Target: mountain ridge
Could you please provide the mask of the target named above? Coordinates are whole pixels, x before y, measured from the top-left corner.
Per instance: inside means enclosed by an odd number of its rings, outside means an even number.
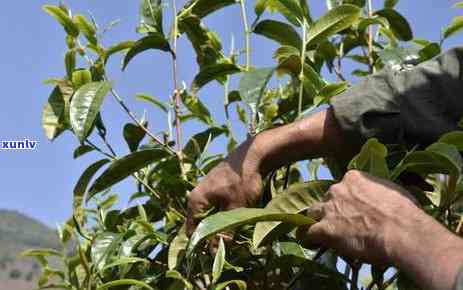
[[[60,250],[60,243],[56,231],[52,229],[40,221],[32,217],[15,210],[9,209],[0,209],[0,290],[31,290],[36,288],[36,281],[40,274],[40,267],[33,259],[21,257],[20,253],[25,250],[32,248],[50,248]]]

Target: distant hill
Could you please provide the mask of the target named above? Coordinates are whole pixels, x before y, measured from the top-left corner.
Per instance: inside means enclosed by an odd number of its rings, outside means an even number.
[[[37,220],[15,211],[0,209],[0,290],[31,290],[36,288],[36,282],[37,278],[40,274],[40,267],[36,264],[34,260],[20,257],[19,254],[26,249],[35,248],[47,248],[60,249],[60,244],[56,232]]]

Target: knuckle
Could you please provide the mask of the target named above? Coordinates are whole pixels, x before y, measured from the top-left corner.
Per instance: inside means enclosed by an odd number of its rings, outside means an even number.
[[[339,184],[334,184],[330,186],[328,190],[328,192],[334,193],[335,192],[336,192],[339,187]]]
[[[349,170],[345,175],[346,182],[347,181],[355,180],[362,177],[363,177],[363,175],[361,171],[357,170]]]
[[[188,205],[197,203],[198,200],[201,195],[200,191],[194,190],[188,195]]]
[[[330,196],[329,197],[333,198],[340,194],[343,190],[343,186],[344,187],[342,183],[339,183],[332,185],[329,187],[328,194],[332,195]]]

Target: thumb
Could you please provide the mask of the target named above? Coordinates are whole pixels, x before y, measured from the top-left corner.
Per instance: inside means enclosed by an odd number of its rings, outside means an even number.
[[[326,222],[322,220],[322,221],[315,224],[309,227],[301,227],[297,229],[296,234],[296,238],[300,241],[303,246],[310,249],[314,249],[324,246],[330,247],[330,236],[327,230],[329,226]]]

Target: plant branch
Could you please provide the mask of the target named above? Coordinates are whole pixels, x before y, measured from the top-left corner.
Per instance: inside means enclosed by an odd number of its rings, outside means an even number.
[[[109,154],[105,152],[100,148],[89,140],[87,139],[86,141],[87,145],[88,145],[98,152],[102,154],[112,160],[112,161],[117,160],[117,155],[113,153],[113,155]],[[132,177],[136,179],[139,182],[147,189],[157,198],[160,199],[160,195],[150,186],[135,174],[132,174]]]
[[[246,67],[246,71],[249,71],[251,63],[251,53],[250,34],[251,32],[249,28],[246,10],[245,1],[246,0],[239,0],[240,4],[241,16],[242,19],[245,36],[245,41]]]
[[[107,157],[111,159],[112,161],[114,158],[114,156],[109,154],[105,152],[93,143],[88,139],[87,139],[84,141],[88,144],[87,145],[91,147],[98,152]]]
[[[130,110],[121,97],[114,89],[111,89],[111,94],[112,94],[123,109],[136,124],[150,137],[158,144],[165,148],[170,154],[174,155],[176,154],[174,150],[171,147],[164,143],[156,136],[145,127],[137,118],[131,110]]]
[[[178,81],[178,75],[177,52],[177,45],[178,23],[177,8],[176,4],[176,0],[172,0],[173,14],[174,22],[173,26],[172,39],[172,52],[171,50],[172,58],[172,69],[174,88],[174,101],[175,105],[174,112],[175,110],[176,132],[176,136],[177,150],[176,154],[179,160],[182,178],[186,180],[185,170],[184,166],[183,157],[182,130],[180,116],[180,111],[182,102],[180,92]]]
[[[112,88],[111,93],[122,108],[137,125],[158,144],[162,146],[166,149],[173,155],[176,153],[168,145],[164,143],[157,137],[146,128],[137,118],[134,114],[128,107],[125,103],[120,95]],[[87,54],[84,54],[84,58],[90,66],[94,66],[94,64],[93,60],[89,58]],[[85,50],[85,47],[81,45],[82,44],[78,41],[77,43],[80,48],[84,50]],[[106,72],[103,77],[103,78],[106,82],[108,79]]]
[[[373,51],[373,34],[374,34],[372,25],[370,25],[368,29],[368,56],[370,72],[373,73],[375,72],[374,64]],[[373,11],[372,0],[368,0],[368,17],[371,18],[373,17]]]
[[[389,279],[384,282],[379,290],[383,290],[387,289],[390,285],[392,285],[397,278],[398,276],[398,272],[397,272],[393,274]]]
[[[337,57],[337,61],[333,63],[334,70],[338,80],[345,81],[346,81],[346,78],[343,76],[342,71],[342,60],[344,56],[344,42],[341,42],[339,49],[339,56]]]
[[[304,83],[304,72],[305,56],[306,48],[307,28],[307,23],[305,19],[304,20],[302,24],[303,26],[303,32],[302,30],[303,35],[303,39],[302,43],[300,61],[301,68],[299,77],[300,85],[299,89],[298,110],[298,120],[301,116],[302,112],[302,106]]]
[[[178,75],[177,52],[177,42],[178,26],[177,11],[176,0],[172,0],[173,12],[174,22],[172,36],[172,70],[174,86],[174,96],[176,124],[176,132],[177,146],[179,153],[182,149],[182,135],[180,117],[180,112],[181,100],[180,91],[178,83]]]
[[[342,64],[342,60],[339,56],[336,64],[334,64],[334,70],[336,75],[338,79],[345,82],[346,80],[346,79],[343,75],[341,70]]]
[[[134,114],[128,107],[125,103],[120,95],[112,88],[111,90],[111,94],[115,97],[116,100],[123,109],[136,124],[148,135],[157,143],[162,146],[166,149],[172,154],[174,155],[176,153],[168,145],[164,143],[157,137],[146,128],[137,118]],[[94,66],[94,63],[92,59],[86,54],[84,54],[84,58],[90,66]],[[85,50],[85,48],[78,40],[77,44],[80,49]],[[102,78],[106,81],[109,80],[105,72]]]
[[[115,151],[112,146],[111,146],[107,140],[105,135],[103,135],[105,134],[99,131],[98,134],[102,140],[105,145],[111,153],[113,156],[117,156],[116,152]]]
[[[351,266],[352,272],[352,279],[351,283],[350,290],[357,290],[358,288],[358,282],[360,267],[362,265],[357,262],[353,262],[350,266]]]

